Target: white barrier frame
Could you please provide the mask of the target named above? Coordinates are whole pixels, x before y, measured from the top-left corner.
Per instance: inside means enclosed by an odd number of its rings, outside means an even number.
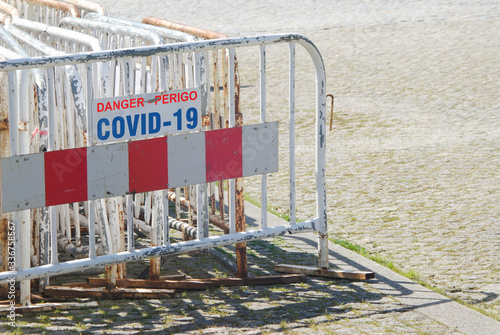
[[[230,234],[221,236],[207,237],[202,239],[129,251],[54,264],[50,264],[28,269],[0,273],[0,283],[6,282],[14,277],[17,281],[64,274],[104,265],[111,265],[129,261],[172,254],[179,254],[214,247],[267,238],[286,234],[314,231],[318,233],[319,268],[328,268],[326,189],[325,181],[326,160],[326,75],[323,60],[316,46],[306,37],[296,34],[280,34],[260,36],[202,41],[191,43],[181,43],[159,46],[138,48],[104,52],[92,52],[73,55],[65,55],[41,58],[19,59],[0,62],[0,71],[12,71],[54,66],[124,60],[137,57],[160,56],[185,52],[201,52],[225,49],[229,49],[231,54],[237,48],[278,44],[302,45],[309,54],[314,64],[316,73],[316,218],[309,220],[271,228],[265,227],[255,230],[236,233],[232,228]],[[230,80],[230,125],[234,125],[234,82],[230,79],[234,78],[234,67],[230,65],[228,76]],[[294,184],[295,176],[291,175],[291,184]],[[294,79],[291,75],[290,80],[294,88]],[[295,190],[291,190],[291,198],[294,197]]]

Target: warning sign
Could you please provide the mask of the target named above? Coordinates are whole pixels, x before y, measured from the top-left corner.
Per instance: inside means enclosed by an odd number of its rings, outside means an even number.
[[[93,131],[92,144],[105,143],[160,136],[178,133],[191,132],[201,129],[201,96],[199,88],[170,91],[159,93],[149,93],[137,95],[98,99],[92,100],[92,121]]]

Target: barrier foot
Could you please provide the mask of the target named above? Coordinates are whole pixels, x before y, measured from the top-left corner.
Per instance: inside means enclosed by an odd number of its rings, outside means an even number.
[[[303,274],[288,274],[284,275],[280,275],[260,276],[256,277],[236,278],[220,278],[198,279],[189,279],[186,281],[194,280],[203,282],[208,284],[212,284],[216,287],[227,286],[240,286],[261,285],[265,285],[284,284],[306,282],[308,278]]]
[[[161,279],[159,280],[129,279],[117,279],[116,283],[118,287],[131,288],[163,289],[177,289],[198,290],[202,290],[215,287],[215,285],[208,284],[204,282],[196,280],[175,280]],[[105,281],[101,278],[88,278],[88,285],[91,287],[100,287],[105,285]]]
[[[325,277],[342,279],[357,280],[367,280],[375,278],[375,273],[370,271],[357,271],[337,270],[333,270],[322,268],[302,266],[290,265],[284,264],[280,264],[275,266],[275,271],[282,273],[288,273],[303,274],[311,276]]]
[[[121,299],[148,299],[169,298],[174,297],[176,291],[167,289],[155,289],[153,290],[141,288],[117,288],[109,290],[104,287],[93,288],[58,286],[47,286],[45,292],[45,297],[56,298],[85,298],[108,299],[112,300]]]
[[[267,285],[305,282],[307,278],[305,274],[287,274],[285,275],[278,275],[238,278],[218,278],[196,279],[174,280],[156,280],[158,281],[135,279],[117,279],[116,283],[118,287],[126,287],[155,289],[178,289],[201,290],[225,286],[238,286],[261,285]],[[79,283],[83,286],[92,287],[101,287],[105,285],[105,279],[101,278],[88,278],[88,283]]]

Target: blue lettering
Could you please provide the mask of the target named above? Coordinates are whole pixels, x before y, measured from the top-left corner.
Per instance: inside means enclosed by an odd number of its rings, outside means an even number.
[[[118,139],[122,137],[124,137],[123,136],[125,132],[125,121],[122,116],[118,116],[114,118],[112,124],[112,131],[113,137]]]
[[[158,133],[161,127],[161,117],[159,113],[155,112],[149,114],[149,134],[153,134]]]
[[[103,126],[109,126],[109,120],[105,118],[101,119],[100,119],[97,124],[97,131],[98,139],[102,141],[103,141],[109,138],[109,134],[110,134],[109,130],[105,130],[103,133]]]
[[[134,118],[132,122],[132,117],[129,115],[126,116],[127,123],[130,134],[130,136],[134,136],[136,135],[139,123],[139,115],[137,114],[133,116],[135,117]]]
[[[141,135],[146,135],[146,114],[144,113],[145,114],[141,114]]]

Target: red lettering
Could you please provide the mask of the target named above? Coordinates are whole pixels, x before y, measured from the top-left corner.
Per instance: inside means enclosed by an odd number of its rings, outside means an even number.
[[[177,95],[175,94],[170,94],[170,102],[178,102],[177,99]]]
[[[137,107],[144,107],[144,98],[138,98],[137,101]]]
[[[120,102],[118,101],[113,101],[113,110],[120,109]]]
[[[187,101],[188,99],[188,94],[187,92],[183,92],[180,96],[182,101]]]
[[[155,104],[156,106],[158,102],[161,98],[161,96],[155,96],[155,102],[154,100]]]
[[[162,98],[162,103],[165,104],[169,103],[168,98],[168,94],[166,94],[162,96],[163,100]]]
[[[121,104],[122,109],[127,109],[129,106],[129,100],[123,100],[122,99]]]
[[[189,94],[190,101],[191,100],[196,100],[197,98],[197,92],[195,91],[191,91]],[[194,94],[194,98],[193,96]]]
[[[134,98],[135,99],[130,99],[130,108],[135,108],[136,106],[136,99]]]
[[[106,105],[105,111],[112,110],[113,110],[113,109],[110,102],[107,102]]]
[[[104,104],[102,103],[98,103],[97,106],[98,112],[103,112],[104,110]]]

